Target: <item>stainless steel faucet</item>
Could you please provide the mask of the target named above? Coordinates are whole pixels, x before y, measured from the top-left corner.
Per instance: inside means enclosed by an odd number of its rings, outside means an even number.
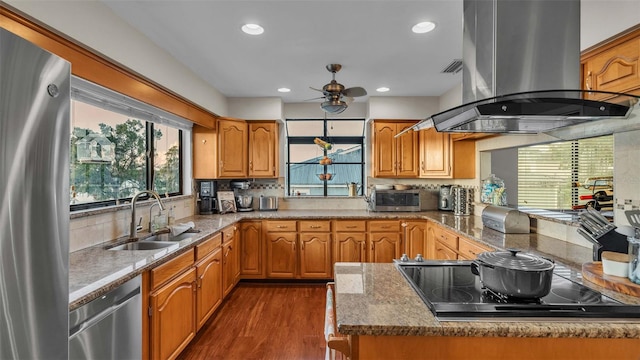
[[[130,239],[136,238],[137,231],[136,230],[136,213],[135,206],[138,199],[141,195],[148,194],[152,196],[156,199],[161,211],[165,209],[159,195],[155,191],[149,190],[143,190],[137,193],[136,193],[131,202],[131,212],[130,235]]]

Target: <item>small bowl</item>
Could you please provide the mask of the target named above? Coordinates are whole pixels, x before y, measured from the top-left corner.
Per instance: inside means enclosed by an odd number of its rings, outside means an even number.
[[[412,185],[400,184],[395,184],[394,187],[395,190],[408,190],[412,188]]]
[[[621,277],[627,277],[629,268],[629,255],[627,254],[608,251],[603,251],[601,257],[602,255],[602,261],[603,273],[609,275]]]
[[[391,190],[395,187],[393,185],[381,184],[376,184],[375,187],[376,190]]]

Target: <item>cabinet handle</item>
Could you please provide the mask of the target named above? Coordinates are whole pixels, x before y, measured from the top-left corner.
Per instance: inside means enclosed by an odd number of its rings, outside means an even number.
[[[358,227],[356,226],[346,226],[346,228],[351,229]]]
[[[200,277],[198,278],[197,287],[200,288],[202,287],[202,277]]]
[[[304,251],[305,243],[303,242],[301,242],[301,250]]]
[[[424,162],[425,161],[421,161],[421,170],[424,171],[425,171]]]
[[[253,170],[252,160],[251,162],[250,160],[249,165],[249,169],[252,170]]]
[[[294,242],[292,242],[292,248],[295,253],[296,247],[296,243]]]
[[[219,259],[215,259],[214,258],[213,263],[217,263],[215,264],[220,263],[220,260]]]
[[[382,229],[388,229],[392,226],[387,226],[389,225],[385,226],[381,226]]]
[[[361,243],[361,247],[360,262],[362,262],[364,261],[365,253],[365,243],[363,240]]]
[[[592,72],[590,71],[588,71],[585,80],[585,86],[587,90],[592,90],[591,85],[591,78]]]
[[[193,284],[192,289],[193,287],[193,292],[197,292],[198,284],[197,286],[197,281],[193,281],[192,284]]]
[[[321,228],[321,226],[313,225],[311,225],[310,228],[312,229],[316,229]]]
[[[223,167],[223,161],[219,161],[219,166],[221,170]]]
[[[280,228],[287,228],[287,226],[282,225],[278,225],[275,227]]]

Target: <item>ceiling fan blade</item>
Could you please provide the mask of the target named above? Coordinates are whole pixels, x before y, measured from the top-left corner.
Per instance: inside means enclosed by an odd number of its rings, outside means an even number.
[[[309,88],[316,91],[323,92],[323,93],[325,92],[321,89],[318,89],[310,86]]]
[[[309,98],[311,99],[302,100],[305,101],[309,101],[321,99],[326,99],[324,96],[323,97]]]
[[[347,106],[351,104],[354,100],[354,98],[349,96],[343,96],[342,100],[347,104]]]
[[[353,97],[365,96],[367,93],[365,89],[361,87],[353,87],[342,90],[342,93],[344,96]]]

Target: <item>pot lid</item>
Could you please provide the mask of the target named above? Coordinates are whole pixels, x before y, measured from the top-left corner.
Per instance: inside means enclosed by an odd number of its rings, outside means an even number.
[[[555,265],[552,261],[539,257],[533,255],[520,253],[520,251],[515,249],[508,249],[508,251],[498,252],[483,252],[478,255],[478,260],[487,264],[510,269],[526,271],[544,271],[553,269]]]

